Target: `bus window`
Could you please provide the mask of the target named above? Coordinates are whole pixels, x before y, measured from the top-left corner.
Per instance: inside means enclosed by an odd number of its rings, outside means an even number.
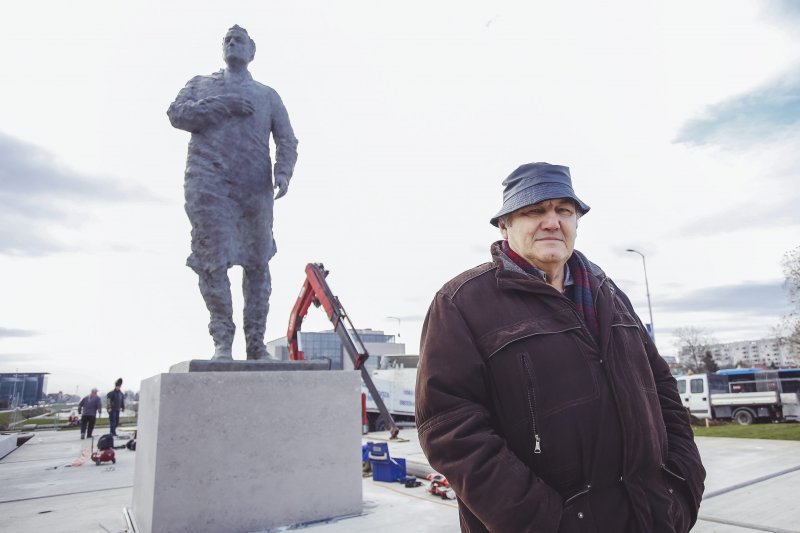
[[[681,394],[681,395],[686,393],[686,380],[678,380],[677,382],[677,386],[679,394]]]
[[[692,379],[690,385],[691,394],[692,393],[700,393],[704,392],[703,379],[701,378],[697,378],[699,379]]]

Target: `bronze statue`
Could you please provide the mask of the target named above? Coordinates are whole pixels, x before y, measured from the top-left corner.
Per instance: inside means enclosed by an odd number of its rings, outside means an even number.
[[[230,360],[235,327],[232,317],[232,302],[227,269],[233,265],[243,266],[244,324],[247,360],[255,360],[270,357],[263,342],[271,292],[270,260],[277,251],[272,231],[274,200],[286,194],[297,158],[297,142],[287,112],[277,92],[253,79],[247,68],[255,54],[255,43],[244,29],[236,25],[229,29],[223,40],[223,55],[227,68],[207,76],[196,76],[181,90],[167,112],[172,126],[191,132],[185,175],[185,208],[191,224],[191,252],[186,264],[198,274],[200,290],[211,316],[209,330],[215,345],[213,360]],[[274,174],[270,154],[270,132],[276,145]]]

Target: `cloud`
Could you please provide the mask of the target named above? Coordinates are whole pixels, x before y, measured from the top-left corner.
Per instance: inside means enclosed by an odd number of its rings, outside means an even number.
[[[795,0],[773,0],[764,4],[763,9],[763,14],[771,20],[783,26],[791,28],[796,30],[800,29],[800,4]]]
[[[114,180],[93,178],[70,169],[59,163],[53,155],[44,149],[0,132],[0,160],[4,161],[0,169],[0,255],[38,256],[63,251],[64,247],[51,235],[49,229],[55,225],[80,224],[87,216],[83,214],[88,204],[155,200],[149,193],[141,189],[124,187]]]
[[[11,328],[0,327],[0,339],[4,338],[8,338],[31,337],[37,335],[36,331]]]
[[[757,202],[751,202],[744,204],[735,204],[715,213],[691,219],[675,230],[674,236],[696,236],[699,227],[705,236],[763,227],[780,227],[800,225],[800,210],[797,209],[800,193],[789,188],[777,187],[775,195],[766,195]]]
[[[659,311],[686,312],[700,312],[755,315],[779,315],[785,313],[789,309],[786,291],[783,286],[783,281],[755,281],[738,284],[701,288],[680,297],[668,299],[660,298],[657,306]]]
[[[704,116],[691,119],[682,127],[674,142],[695,145],[715,144],[727,148],[737,148],[747,146],[757,142],[766,142],[783,139],[788,132],[800,125],[800,66],[763,86],[746,93],[708,107]]]

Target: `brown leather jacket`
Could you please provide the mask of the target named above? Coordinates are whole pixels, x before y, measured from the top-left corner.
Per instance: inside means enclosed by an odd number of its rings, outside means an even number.
[[[685,410],[677,393],[676,383],[625,296],[601,270],[593,266],[591,285],[600,326],[599,343],[589,332],[571,300],[541,280],[505,267],[498,242],[492,246],[493,261],[467,271],[445,284],[434,298],[423,328],[417,386],[416,413],[420,443],[432,467],[446,476],[457,494],[462,532],[686,532],[696,520],[705,474]]]

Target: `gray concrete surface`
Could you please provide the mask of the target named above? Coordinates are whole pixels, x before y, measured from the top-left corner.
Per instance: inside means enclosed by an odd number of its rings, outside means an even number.
[[[119,449],[117,465],[96,467],[92,462],[73,467],[66,466],[81,457],[82,442],[75,431],[39,432],[33,439],[0,461],[0,532],[107,532],[120,533],[127,530],[122,508],[131,505],[134,453]],[[708,473],[706,497],[701,507],[699,522],[692,531],[698,533],[800,533],[800,507],[797,502],[800,485],[800,442],[711,438],[697,438]],[[424,486],[408,489],[399,484],[380,483],[363,478],[363,513],[357,517],[306,526],[309,533],[397,533],[408,532],[458,533],[456,502],[443,500],[427,493]],[[404,429],[400,435],[403,440],[390,442],[391,455],[406,458],[409,470],[429,468],[421,452],[413,429]],[[386,439],[386,432],[365,436],[364,441]],[[323,441],[326,435],[317,435]]]

